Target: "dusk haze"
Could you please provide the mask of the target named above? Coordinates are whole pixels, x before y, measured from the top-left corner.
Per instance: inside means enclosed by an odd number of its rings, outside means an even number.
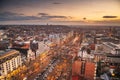
[[[96,24],[101,25],[120,25],[120,0],[1,0],[0,3],[0,24],[48,24],[46,23],[53,24],[59,24],[65,25],[63,24],[72,25],[92,25]]]
[[[120,0],[0,0],[0,80],[120,80]]]

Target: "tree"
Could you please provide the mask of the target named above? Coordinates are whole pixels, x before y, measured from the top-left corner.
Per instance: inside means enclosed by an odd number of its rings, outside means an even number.
[[[87,54],[90,54],[91,53],[91,49],[89,48],[87,48]]]
[[[81,50],[82,52],[81,56],[83,59],[83,51],[85,51],[85,47],[82,47]]]
[[[30,47],[33,53],[34,51],[35,54],[35,58],[36,56],[36,52],[38,49],[38,42],[34,40],[30,41]]]

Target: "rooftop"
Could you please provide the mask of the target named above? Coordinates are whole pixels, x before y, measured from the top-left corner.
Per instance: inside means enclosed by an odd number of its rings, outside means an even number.
[[[2,55],[7,53],[7,52],[11,51],[11,49],[7,49],[5,50],[0,50],[0,56],[2,56]]]
[[[7,50],[0,50],[0,64],[1,64],[6,61],[12,59],[14,57],[18,56],[19,55],[19,51],[9,49]]]
[[[104,42],[103,44],[113,49],[119,49],[118,45],[115,44],[110,42]]]

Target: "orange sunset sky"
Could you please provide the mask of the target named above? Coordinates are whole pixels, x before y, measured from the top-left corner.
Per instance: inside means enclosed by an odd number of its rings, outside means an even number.
[[[48,24],[57,24],[80,25],[92,25],[96,24],[101,25],[120,25],[120,0],[0,0],[0,24]]]

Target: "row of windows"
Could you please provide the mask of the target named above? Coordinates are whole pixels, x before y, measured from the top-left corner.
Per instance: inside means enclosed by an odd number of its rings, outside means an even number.
[[[10,71],[10,62],[8,60],[6,63],[6,70],[9,71]]]
[[[17,65],[21,65],[21,59],[20,59],[21,57],[17,56],[16,58],[14,58],[0,65],[0,71],[4,73],[5,72],[5,69],[6,69],[6,72],[8,73],[13,70],[16,69],[18,66]],[[16,64],[18,64],[16,65]],[[5,68],[6,67],[6,68]]]

